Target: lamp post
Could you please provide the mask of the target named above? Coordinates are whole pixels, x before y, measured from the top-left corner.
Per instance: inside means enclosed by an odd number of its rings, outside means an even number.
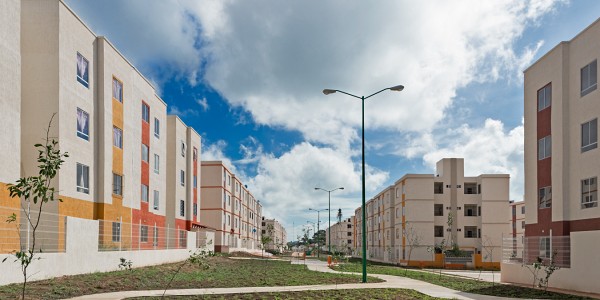
[[[365,154],[364,147],[365,143],[364,132],[364,101],[369,98],[375,95],[387,90],[396,91],[402,91],[405,87],[402,85],[396,85],[398,86],[389,87],[381,90],[368,96],[357,96],[340,90],[330,89],[324,89],[323,92],[326,95],[332,94],[338,92],[342,93],[355,98],[361,99],[362,105],[362,203],[361,207],[362,219],[361,221],[362,225],[362,282],[365,283],[367,282],[366,260],[366,225],[365,202]]]
[[[315,234],[317,237],[317,255],[319,259],[320,257],[320,251],[319,247],[320,247],[319,241],[320,223],[320,212],[323,211],[327,211],[330,209],[322,209],[318,210],[318,209],[309,208],[310,211],[316,211],[318,215],[317,224],[317,231]]]
[[[331,190],[327,190],[319,187],[315,187],[315,190],[320,190],[324,191],[328,193],[328,201],[329,205],[328,209],[329,213],[328,227],[329,229],[329,237],[328,250],[331,255],[331,192],[338,190],[343,190],[344,188],[345,187],[341,187]]]

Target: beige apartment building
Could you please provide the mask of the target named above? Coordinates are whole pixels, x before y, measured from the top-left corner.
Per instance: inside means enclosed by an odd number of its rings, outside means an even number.
[[[522,261],[528,265],[539,256],[546,261],[552,260],[562,268],[552,275],[550,286],[574,290],[600,293],[597,276],[597,271],[600,266],[597,253],[597,246],[600,239],[600,208],[598,204],[597,181],[600,174],[600,153],[598,149],[598,118],[600,114],[600,95],[597,89],[597,61],[600,56],[600,18],[568,42],[561,42],[524,71],[525,185],[525,237]],[[503,259],[502,280],[508,282],[528,283],[532,281],[531,274],[519,262],[508,256]]]
[[[215,251],[220,252],[230,252],[242,250],[258,250],[260,245],[260,235],[262,215],[262,205],[254,197],[240,179],[236,177],[222,161],[201,161],[201,201],[200,216],[201,224],[215,230]]]
[[[455,245],[471,258],[467,261],[461,258],[460,263],[473,267],[482,265],[500,266],[502,236],[508,226],[509,174],[485,174],[474,177],[464,177],[464,160],[460,158],[445,158],[436,163],[436,174],[407,174],[366,203],[367,229],[367,258],[392,263],[418,265],[438,265],[442,263],[440,256],[428,250],[440,246],[448,250]],[[361,231],[361,212],[359,207],[356,211],[356,224],[355,255],[360,255],[362,238]],[[481,261],[487,252],[493,252],[486,261]],[[453,260],[447,257],[445,262],[450,264]]]
[[[265,245],[265,250],[276,250],[280,252],[283,252],[287,245],[287,234],[286,230],[278,220],[274,219],[267,219],[264,217],[262,217],[261,228],[261,235],[270,237],[270,242]]]
[[[335,223],[331,227],[326,229],[326,242],[325,246],[327,247],[331,244],[331,251],[340,253],[351,254],[354,248],[354,232],[355,216],[350,217]],[[329,238],[331,234],[331,242]]]
[[[4,253],[18,248],[14,241],[18,239],[18,234],[14,229],[14,225],[4,222],[7,216],[13,213],[19,214],[20,203],[10,200],[7,184],[15,182],[21,175],[20,157],[21,147],[20,133],[21,129],[21,47],[20,0],[0,1],[0,134],[0,161],[2,165],[0,169],[0,216],[3,220],[0,224],[0,253]]]
[[[45,204],[43,221],[44,231],[37,244],[46,252],[64,251],[65,216],[69,216],[100,221],[99,240],[101,249],[145,249],[184,248],[185,231],[199,227],[200,136],[174,116],[167,119],[167,107],[150,82],[105,37],[96,35],[62,0],[37,1],[33,0],[1,2],[0,82],[0,120],[3,130],[0,157],[3,167],[0,171],[0,213],[5,215],[14,212],[19,215],[20,201],[8,197],[5,183],[14,183],[18,177],[38,174],[37,151],[33,145],[44,141],[48,124],[52,120],[49,136],[57,140],[61,151],[69,154],[53,182],[61,201]],[[19,245],[1,240],[0,250],[9,251]],[[16,240],[3,231],[2,239]],[[184,144],[185,153],[179,149],[179,140]]]

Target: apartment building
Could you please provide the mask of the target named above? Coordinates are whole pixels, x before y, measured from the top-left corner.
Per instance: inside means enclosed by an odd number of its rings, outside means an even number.
[[[285,229],[280,222],[275,219],[267,219],[264,217],[262,217],[261,228],[261,235],[270,237],[270,242],[265,245],[265,249],[272,250],[276,250],[280,252],[283,252],[287,244],[287,234]]]
[[[525,231],[525,201],[510,201],[509,207],[510,213],[510,217],[509,222],[510,226],[508,229],[509,236],[516,238],[517,237],[522,237]]]
[[[597,61],[600,57],[600,18],[568,42],[561,42],[524,71],[525,183],[525,239],[523,261],[529,264],[538,257],[547,261],[551,259],[562,268],[552,275],[550,286],[567,289],[600,293],[596,271],[600,266],[596,252],[597,242],[600,238],[600,211],[597,194],[597,181],[600,174],[600,153],[598,149],[598,119],[600,115],[600,95],[597,89]],[[506,257],[502,269],[502,280],[509,282],[532,282],[527,270]]]
[[[200,209],[200,219],[202,225],[215,229],[215,250],[219,252],[230,252],[240,250],[255,250],[260,248],[260,232],[262,216],[262,205],[254,197],[238,177],[221,161],[201,161],[201,193],[202,205]]]
[[[20,157],[21,147],[20,135],[21,129],[21,65],[20,8],[21,4],[20,0],[9,0],[0,2],[0,134],[0,161],[3,165],[0,169],[0,217],[4,218],[13,213],[19,214],[20,202],[11,200],[7,188],[7,183],[14,183],[21,175]],[[13,241],[18,238],[18,234],[14,229],[14,225],[6,223],[3,219],[0,223],[0,253],[6,252],[19,248]]]
[[[39,245],[46,251],[64,249],[64,222],[57,216],[68,216],[100,220],[100,243],[102,248],[120,248],[151,249],[167,247],[186,247],[170,240],[183,240],[184,231],[198,226],[199,216],[200,136],[174,116],[167,119],[166,103],[157,95],[152,84],[104,36],[98,36],[61,0],[37,1],[33,0],[15,1],[2,2],[2,42],[1,52],[3,73],[0,122],[11,122],[3,128],[9,131],[1,137],[11,140],[2,144],[1,157],[4,167],[0,172],[0,183],[14,182],[19,177],[37,174],[37,151],[33,145],[44,141],[48,124],[52,120],[49,136],[59,141],[60,150],[69,154],[53,182],[61,201],[46,204],[44,209],[47,213],[41,220],[46,229]],[[1,205],[20,205],[12,200],[2,201]],[[2,185],[0,196],[5,197],[5,189]],[[59,241],[51,245],[44,241]],[[160,230],[165,227],[177,231]]]
[[[200,215],[199,210],[200,202],[199,183],[201,170],[200,167],[200,159],[201,139],[198,133],[192,128],[186,125],[178,116],[172,115],[167,117],[167,138],[168,142],[167,151],[167,201],[166,205],[167,215],[167,228],[175,228],[178,236],[177,241],[185,242],[185,235],[187,231],[202,227],[200,224]]]
[[[407,174],[369,200],[366,205],[367,231],[367,257],[370,259],[402,264],[429,265],[439,265],[435,255],[428,248],[444,245],[447,250],[455,246],[472,256],[472,264],[480,264],[482,252],[493,251],[497,255],[488,262],[495,266],[499,266],[502,236],[508,226],[508,214],[509,174],[486,174],[475,177],[464,177],[464,160],[460,158],[444,158],[436,163],[436,174]],[[356,211],[356,222],[357,230],[355,255],[360,255],[361,245],[361,213],[359,207]]]
[[[351,254],[354,247],[354,230],[355,216],[350,217],[335,223],[331,227],[326,229],[326,246],[331,245],[331,252],[337,252],[342,253]],[[331,241],[329,240],[331,235]]]

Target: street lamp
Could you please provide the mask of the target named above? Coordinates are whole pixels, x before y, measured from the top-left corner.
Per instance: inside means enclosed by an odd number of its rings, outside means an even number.
[[[364,101],[369,98],[375,95],[387,90],[396,91],[402,91],[405,87],[402,85],[396,85],[398,86],[389,87],[381,90],[368,96],[357,96],[340,90],[330,89],[324,89],[323,92],[326,95],[332,94],[338,92],[360,99],[362,103],[362,204],[361,208],[362,216],[362,280],[363,284],[367,282],[366,260],[366,230],[365,197],[365,154],[364,147],[365,143],[364,132]]]
[[[331,254],[331,211],[331,192],[338,190],[343,190],[344,188],[345,187],[340,187],[332,190],[328,190],[318,187],[313,188],[316,190],[321,190],[327,192],[328,192],[329,202],[329,209],[328,207],[329,213],[329,225],[328,223],[329,229],[329,241],[328,245],[329,253]]]
[[[310,211],[316,211],[318,215],[317,226],[317,231],[315,234],[317,238],[317,254],[318,258],[320,258],[319,243],[319,237],[318,235],[320,231],[320,212],[323,211],[327,211],[330,209],[322,209],[318,210],[318,209],[309,208]]]

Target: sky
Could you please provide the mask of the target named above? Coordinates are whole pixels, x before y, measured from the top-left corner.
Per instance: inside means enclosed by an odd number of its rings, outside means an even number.
[[[68,4],[96,34],[106,36],[154,85],[158,94],[168,105],[168,113],[177,115],[202,136],[202,160],[224,160],[263,205],[263,216],[277,219],[286,227],[289,241],[295,239],[308,221],[316,222],[317,214],[309,209],[328,209],[328,194],[313,188],[333,189],[345,187],[331,194],[332,224],[339,208],[344,218],[351,216],[361,203],[361,100],[337,93],[326,96],[321,91],[326,88],[342,90],[361,97],[401,83],[405,88],[402,92],[386,91],[365,101],[366,193],[367,200],[408,173],[433,174],[437,161],[445,157],[464,157],[467,177],[487,173],[510,174],[510,201],[523,199],[523,71],[559,43],[571,39],[599,17],[600,1],[589,0],[421,1],[353,1],[331,0],[286,1],[264,0],[251,1],[145,0],[65,0]],[[321,217],[321,229],[327,226],[327,211]]]

